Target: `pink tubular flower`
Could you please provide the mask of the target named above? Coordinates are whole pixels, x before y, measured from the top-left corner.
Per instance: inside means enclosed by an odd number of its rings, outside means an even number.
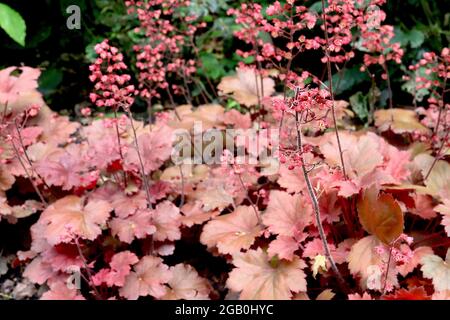
[[[430,141],[436,150],[440,148],[444,149],[450,145],[450,139],[448,133],[450,129],[450,114],[447,109],[450,109],[450,103],[448,103],[446,94],[449,90],[450,66],[450,48],[443,48],[440,54],[433,52],[425,52],[417,64],[408,67],[411,72],[409,77],[414,85],[412,93],[414,97],[414,103],[421,102],[425,97],[428,104],[428,108],[420,107],[416,108],[416,112],[423,116],[421,123],[432,130],[428,132],[414,132],[414,138],[421,141]]]
[[[138,1],[131,0],[125,2],[129,15],[137,15],[139,26],[134,32],[145,35],[133,48],[137,55],[136,67],[139,71],[139,83],[140,95],[146,98],[155,97],[159,98],[162,92],[168,92],[172,89],[174,94],[184,95],[188,94],[185,88],[189,78],[197,71],[196,61],[191,59],[183,59],[183,51],[192,49],[194,42],[194,35],[197,30],[205,26],[204,22],[194,23],[197,17],[190,15],[183,15],[178,13],[190,5],[189,1],[183,0],[160,0]],[[183,79],[183,85],[169,84],[169,77],[171,83],[176,79]]]
[[[392,60],[399,64],[401,63],[401,59],[404,53],[400,46],[400,43],[390,43],[394,36],[394,31],[393,26],[388,25],[384,25],[376,29],[371,29],[366,26],[362,27],[362,46],[370,52],[370,54],[364,54],[364,65],[367,67],[373,64],[383,65],[388,61]]]
[[[133,85],[127,85],[131,78],[129,74],[123,72],[128,69],[123,60],[123,55],[119,52],[117,48],[110,45],[108,40],[106,39],[95,46],[95,51],[98,56],[94,63],[89,66],[91,73],[89,77],[90,80],[96,84],[94,86],[95,92],[91,93],[90,96],[91,101],[99,107],[110,107],[117,110],[120,106],[129,107],[134,101],[135,89]]]

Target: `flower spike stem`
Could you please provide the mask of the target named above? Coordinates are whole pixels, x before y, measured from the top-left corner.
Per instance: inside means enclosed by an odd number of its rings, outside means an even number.
[[[324,34],[326,42],[325,48],[325,52],[327,60],[327,69],[329,84],[329,88],[330,96],[332,100],[332,105],[331,109],[332,113],[333,124],[335,131],[339,152],[342,171],[345,179],[347,179],[346,169],[343,157],[343,153],[338,130],[336,118],[335,105],[333,86],[331,64],[330,60],[329,43],[329,38],[328,34],[325,7],[325,0],[322,0],[322,9],[324,28]]]
[[[130,123],[133,133],[133,138],[136,150],[140,164],[141,170],[141,176],[144,183],[144,186],[146,194],[146,198],[148,203],[148,207],[153,210],[153,207],[151,201],[149,190],[149,186],[148,177],[146,176],[143,162],[138,143],[137,138],[136,127],[135,129],[134,123],[131,112],[128,107],[124,108],[126,112],[130,121]]]
[[[337,277],[339,283],[341,288],[345,289],[345,281],[338,268],[331,254],[321,220],[320,209],[318,199],[309,177],[304,161],[303,152],[302,134],[301,132],[299,114],[297,111],[295,114],[297,138],[297,149],[300,154],[302,172],[307,186],[308,193],[310,197],[313,207],[316,222],[319,232],[320,237],[324,248],[326,258],[330,264],[331,268]]]

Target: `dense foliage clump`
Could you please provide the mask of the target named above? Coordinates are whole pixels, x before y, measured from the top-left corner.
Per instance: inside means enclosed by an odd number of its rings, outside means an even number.
[[[450,295],[450,220],[449,105],[450,49],[424,51],[411,59],[410,52],[426,40],[416,34],[406,41],[389,21],[386,0],[327,0],[311,4],[307,1],[249,2],[222,7],[226,21],[235,23],[231,33],[239,46],[232,69],[223,67],[231,61],[217,48],[206,48],[205,37],[215,30],[193,1],[174,0],[124,1],[124,18],[132,27],[127,34],[134,44],[126,49],[115,36],[97,41],[86,74],[86,99],[70,116],[50,110],[39,87],[41,69],[23,66],[0,69],[0,228],[23,237],[0,253],[0,278],[19,278],[21,290],[0,287],[3,296],[12,298],[75,299],[363,299],[411,300],[448,299]],[[342,91],[351,90],[360,79],[369,79],[370,85],[341,98]],[[399,105],[397,98],[408,102],[408,106]]]

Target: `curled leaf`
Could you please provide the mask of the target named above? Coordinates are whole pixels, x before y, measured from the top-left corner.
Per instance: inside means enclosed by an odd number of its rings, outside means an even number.
[[[375,119],[375,125],[382,132],[386,131],[390,129],[395,133],[400,134],[407,132],[413,132],[417,131],[421,133],[428,133],[429,129],[419,122],[417,115],[413,110],[399,109],[389,109],[387,110],[379,110],[375,111],[374,115]]]
[[[360,222],[366,231],[375,236],[385,244],[390,244],[400,236],[403,231],[404,221],[402,210],[391,194],[378,194],[378,191],[374,188],[370,188],[364,192],[363,196],[359,198],[357,205]]]

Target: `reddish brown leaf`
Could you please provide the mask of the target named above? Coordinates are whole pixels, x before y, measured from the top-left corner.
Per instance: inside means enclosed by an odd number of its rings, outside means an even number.
[[[378,194],[378,191],[374,188],[370,188],[365,191],[363,195],[359,199],[357,205],[360,222],[366,231],[374,235],[386,244],[389,244],[400,236],[403,231],[404,220],[402,211],[399,205],[390,194]]]

